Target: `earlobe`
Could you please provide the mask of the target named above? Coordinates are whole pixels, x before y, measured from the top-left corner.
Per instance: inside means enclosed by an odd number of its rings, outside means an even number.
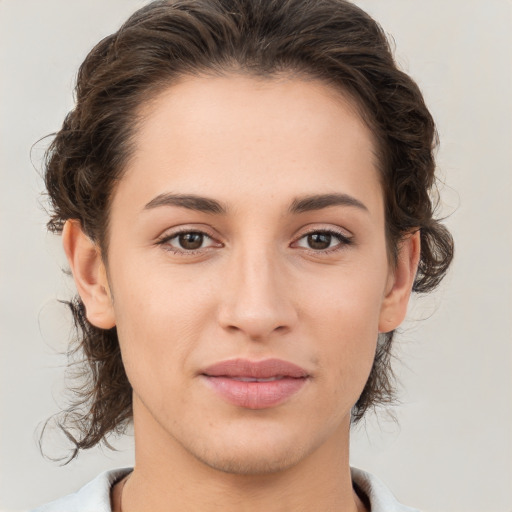
[[[85,306],[87,320],[95,326],[104,329],[109,329],[115,326],[115,318],[107,275],[99,247],[84,233],[78,220],[66,220],[62,234],[62,242],[74,279],[78,292]]]
[[[381,308],[379,323],[379,333],[389,332],[397,328],[401,324],[405,317],[407,311],[407,307],[418,266],[421,248],[420,237],[420,231],[418,230],[404,237],[399,244],[397,262],[395,268],[391,270],[390,276],[390,280]]]

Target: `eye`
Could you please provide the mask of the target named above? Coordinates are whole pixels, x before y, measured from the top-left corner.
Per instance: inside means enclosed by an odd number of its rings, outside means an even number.
[[[208,235],[200,231],[183,231],[163,238],[158,242],[170,251],[181,253],[192,252],[211,247],[216,247],[220,245]]]
[[[188,233],[181,233],[169,241],[173,246],[172,242],[174,241],[178,244],[180,248],[187,250],[195,250],[200,248],[203,244],[205,240],[205,235],[201,233],[197,232],[192,232]]]
[[[338,232],[329,230],[319,230],[308,233],[297,240],[296,246],[315,251],[324,251],[335,250],[344,246],[349,245],[352,243],[351,239],[344,235]]]

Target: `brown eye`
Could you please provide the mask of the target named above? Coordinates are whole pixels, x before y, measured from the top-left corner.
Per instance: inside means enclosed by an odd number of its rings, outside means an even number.
[[[190,232],[186,233],[182,233],[177,236],[180,248],[187,250],[195,250],[201,248],[204,241],[204,234],[197,232]]]
[[[293,246],[320,252],[329,252],[343,249],[343,248],[352,244],[353,243],[351,239],[343,234],[335,231],[327,230],[319,230],[317,231],[313,231],[304,235],[295,242]]]
[[[316,232],[318,233],[312,233],[307,236],[307,243],[310,248],[316,250],[323,250],[328,249],[331,245],[332,240],[333,236],[328,233]]]
[[[184,230],[167,236],[162,237],[158,243],[160,245],[165,249],[170,251],[175,254],[186,256],[187,255],[194,255],[197,253],[203,253],[211,249],[223,247],[223,244],[213,238],[206,233],[201,231],[190,231]]]

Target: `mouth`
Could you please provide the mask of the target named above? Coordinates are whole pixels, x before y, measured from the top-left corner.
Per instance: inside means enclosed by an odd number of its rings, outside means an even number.
[[[287,401],[302,389],[310,377],[306,370],[290,362],[278,359],[268,359],[260,361],[252,361],[244,359],[233,359],[214,364],[201,372],[202,377],[207,385],[222,398],[233,405],[250,409],[263,409],[277,406]]]
[[[278,376],[266,378],[242,377],[244,376],[234,376],[236,377],[231,377],[232,379],[237,380],[243,382],[270,382],[283,379],[287,377],[283,376]]]

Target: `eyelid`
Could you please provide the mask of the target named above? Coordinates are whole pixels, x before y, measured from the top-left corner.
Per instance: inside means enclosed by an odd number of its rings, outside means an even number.
[[[219,242],[216,236],[211,233],[207,227],[203,226],[200,227],[192,225],[183,225],[175,228],[170,228],[166,230],[160,235],[156,239],[155,243],[167,250],[176,254],[191,255],[213,248],[223,246],[222,242]],[[215,243],[210,246],[203,247],[193,250],[189,250],[176,248],[168,244],[169,241],[184,233],[198,233],[211,240]]]
[[[341,241],[336,246],[321,250],[309,249],[305,247],[300,247],[303,249],[312,253],[320,255],[342,250],[347,247],[354,244],[353,236],[351,233],[347,235],[347,230],[340,227],[329,225],[331,226],[312,226],[305,230],[295,237],[291,245],[292,247],[305,237],[315,233],[325,233],[336,237]]]
[[[207,251],[213,248],[220,248],[225,245],[218,240],[218,236],[212,233],[208,226],[186,225],[182,225],[174,228],[169,228],[156,238],[155,244],[163,247],[167,250],[174,253],[182,255],[194,255],[194,254]],[[309,235],[316,233],[323,233],[331,235],[339,239],[339,243],[332,247],[324,249],[316,249],[301,247],[302,249],[318,255],[325,254],[342,250],[346,247],[354,244],[353,235],[345,229],[338,226],[312,225],[303,228],[299,235],[295,236],[290,245],[293,248],[301,240]],[[168,242],[184,233],[198,233],[208,238],[213,242],[210,246],[187,250],[173,247]]]
[[[310,234],[319,232],[335,234],[346,240],[352,240],[354,235],[347,229],[342,227],[330,224],[310,224],[305,226],[299,230],[299,234],[294,238],[297,240],[301,238]]]
[[[173,227],[169,227],[162,231],[161,234],[156,237],[156,242],[160,241],[164,239],[168,239],[183,233],[201,233],[213,239],[217,239],[218,236],[209,226],[201,224],[195,224],[181,224]]]

